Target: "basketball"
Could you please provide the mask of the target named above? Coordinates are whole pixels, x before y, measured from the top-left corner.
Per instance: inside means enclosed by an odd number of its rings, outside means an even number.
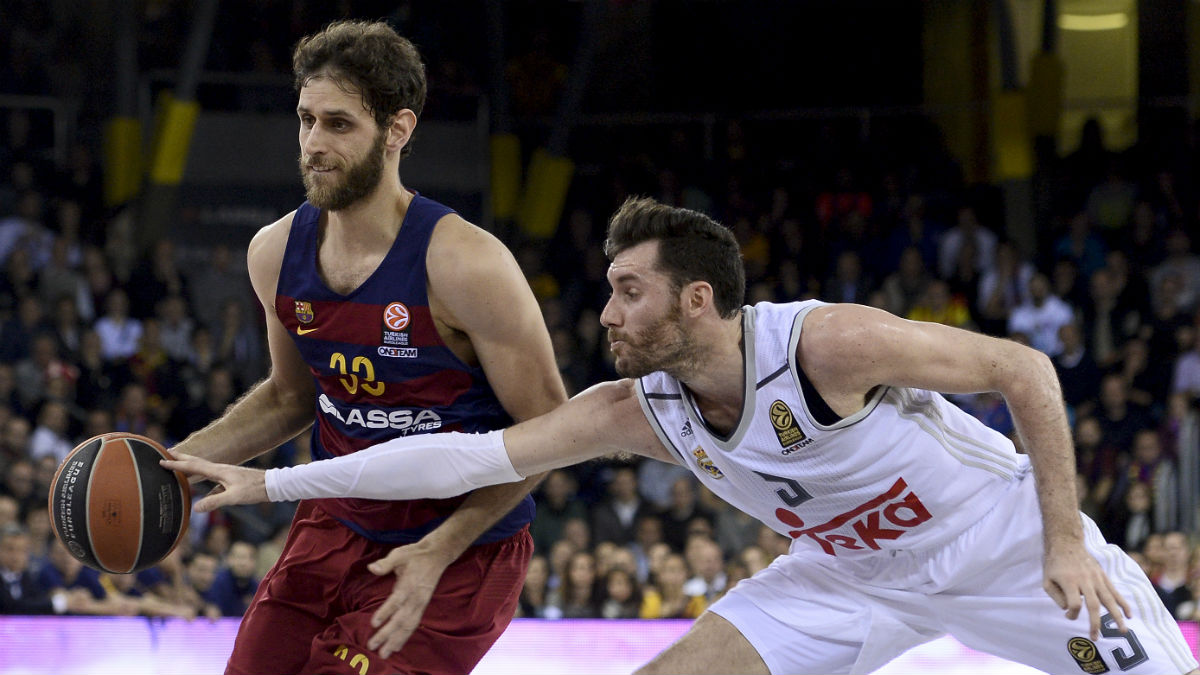
[[[129,433],[108,433],[88,439],[72,450],[58,469],[53,479],[49,496],[49,511],[55,534],[73,556],[85,565],[102,571],[121,574],[135,572],[157,563],[172,551],[185,534],[190,515],[190,489],[186,476],[160,467],[159,460],[173,458],[161,445],[149,438]]]

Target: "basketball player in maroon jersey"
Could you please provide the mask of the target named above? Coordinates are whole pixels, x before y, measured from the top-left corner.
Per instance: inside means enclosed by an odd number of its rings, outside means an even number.
[[[511,253],[496,239],[443,206],[402,186],[399,173],[425,100],[424,67],[414,46],[383,23],[340,22],[300,41],[293,58],[298,100],[300,163],[308,202],[256,234],[247,250],[251,281],[265,311],[272,373],[210,425],[187,438],[176,451],[235,465],[281,444],[311,426],[314,458],[339,457],[396,436],[449,431],[485,431],[543,414],[567,399],[538,306]],[[527,527],[533,511],[529,491],[535,479],[487,488],[450,500],[389,501],[334,499],[301,502],[281,558],[264,579],[242,623],[226,672],[239,674],[282,673],[468,673],[512,619],[532,547]],[[372,650],[368,641],[381,628],[407,637]]]

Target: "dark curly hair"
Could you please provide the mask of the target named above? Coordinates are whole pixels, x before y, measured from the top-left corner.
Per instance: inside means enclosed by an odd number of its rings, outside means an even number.
[[[610,219],[604,251],[610,260],[622,251],[647,241],[659,240],[657,267],[669,276],[676,293],[689,283],[699,280],[709,283],[713,289],[714,304],[722,318],[731,318],[743,304],[745,292],[745,272],[739,244],[731,231],[705,214],[692,210],[668,206],[650,198],[630,197]]]
[[[298,93],[313,77],[328,76],[343,88],[360,92],[364,105],[381,128],[385,128],[399,110],[410,109],[419,119],[423,109],[426,93],[425,67],[415,46],[384,22],[340,21],[330,24],[320,32],[301,38],[293,53],[294,86]],[[410,152],[410,144],[403,148],[402,157]]]

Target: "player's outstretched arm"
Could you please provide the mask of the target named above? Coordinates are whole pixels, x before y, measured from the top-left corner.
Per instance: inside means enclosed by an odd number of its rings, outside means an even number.
[[[162,461],[164,467],[218,482],[220,487],[195,505],[202,512],[233,504],[341,497],[377,499],[408,499],[449,497],[487,485],[518,481],[532,475],[625,450],[667,461],[672,461],[645,420],[633,390],[632,380],[597,384],[551,412],[502,431],[479,434],[444,433],[397,438],[345,456],[265,472],[248,468],[219,465],[192,457]]]
[[[797,357],[818,390],[838,410],[839,403],[844,410],[860,408],[867,392],[881,385],[912,387],[947,393],[1000,392],[1004,397],[1033,466],[1045,533],[1044,589],[1073,620],[1085,606],[1088,610],[1092,638],[1098,640],[1101,614],[1110,611],[1122,631],[1130,609],[1095,559],[1084,549],[1082,527],[1076,499],[1074,450],[1058,380],[1052,362],[1042,353],[1014,342],[931,323],[908,321],[876,309],[855,305],[833,305],[814,309],[804,324]]]

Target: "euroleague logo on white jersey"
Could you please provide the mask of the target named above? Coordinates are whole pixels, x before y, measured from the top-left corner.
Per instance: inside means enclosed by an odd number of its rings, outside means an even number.
[[[781,400],[772,401],[769,411],[770,420],[783,450],[781,454],[786,456],[814,443],[814,439],[807,437],[796,421],[795,417],[790,408]]]

